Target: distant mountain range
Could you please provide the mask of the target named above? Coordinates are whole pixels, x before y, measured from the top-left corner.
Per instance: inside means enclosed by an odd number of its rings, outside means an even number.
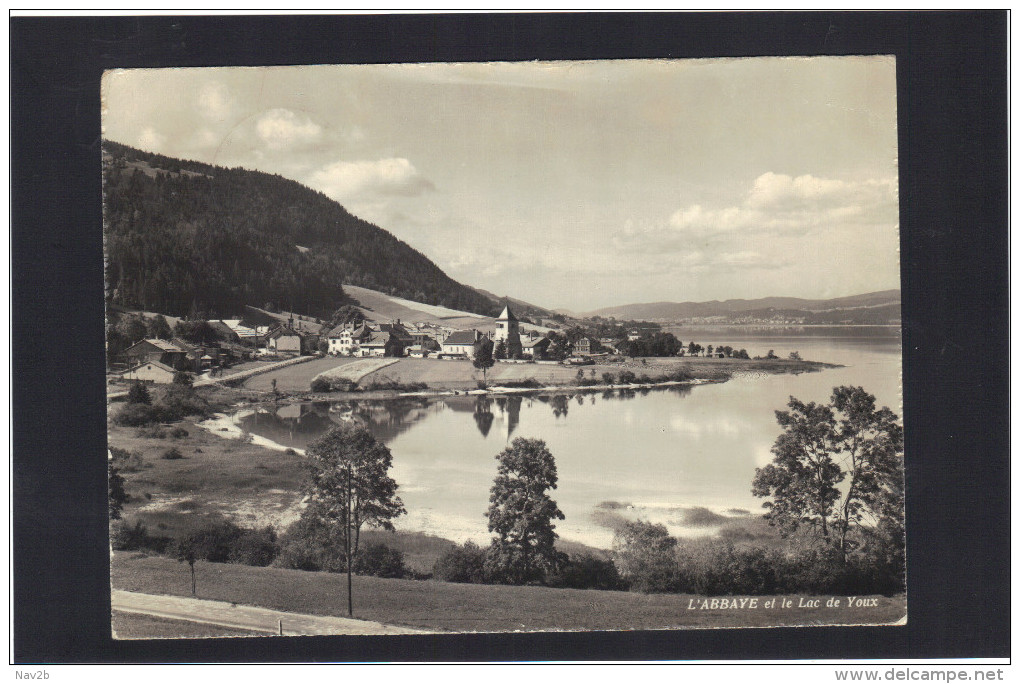
[[[878,324],[897,323],[900,318],[900,292],[898,289],[822,300],[787,297],[769,297],[750,300],[742,299],[702,302],[663,302],[632,304],[604,308],[577,315],[581,317],[599,317],[621,320],[641,320],[661,322],[671,322],[695,319],[715,319],[719,322],[747,322],[794,321],[806,324],[844,323],[865,324]]]

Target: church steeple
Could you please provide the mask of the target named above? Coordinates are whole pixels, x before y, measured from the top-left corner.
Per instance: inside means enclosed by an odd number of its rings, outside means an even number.
[[[519,358],[522,352],[522,347],[520,339],[520,324],[518,319],[512,312],[507,304],[502,312],[496,320],[496,330],[493,338],[495,343],[503,341],[506,348],[506,353],[508,358]]]

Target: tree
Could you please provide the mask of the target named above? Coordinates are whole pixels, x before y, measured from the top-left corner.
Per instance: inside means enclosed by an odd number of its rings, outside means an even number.
[[[493,353],[494,358],[500,360],[507,358],[507,348],[505,343],[503,340],[499,340],[499,342],[495,346]]]
[[[802,360],[799,351],[794,351],[789,354],[789,359],[792,360]]]
[[[495,533],[486,562],[487,571],[492,576],[510,584],[523,584],[542,580],[564,562],[565,556],[556,550],[554,545],[556,537],[554,519],[563,520],[564,516],[547,492],[557,487],[557,473],[554,459],[543,440],[516,438],[511,445],[495,457],[499,463],[497,474],[490,492],[490,505],[487,512],[489,531]]]
[[[193,385],[193,378],[190,372],[178,370],[180,371],[175,372],[173,378],[173,384],[186,386],[189,387]]]
[[[355,306],[348,304],[336,310],[330,319],[329,326],[332,328],[340,325],[351,324],[357,326],[364,322],[365,318],[363,312]]]
[[[851,538],[851,531],[879,522],[890,498],[902,485],[902,459],[903,437],[897,416],[887,408],[876,409],[875,398],[860,387],[841,386],[834,388],[829,404],[804,403],[791,396],[787,411],[776,411],[777,422],[785,429],[772,447],[773,463],[757,470],[752,485],[753,495],[772,498],[763,504],[768,511],[765,516],[769,523],[788,533],[805,524],[811,526],[819,536],[836,549],[844,563],[855,545]]]
[[[634,589],[647,593],[675,591],[677,587],[679,567],[676,559],[677,540],[669,535],[666,526],[641,520],[625,522],[616,532],[614,539],[614,559],[620,573]]]
[[[147,320],[147,333],[150,338],[156,338],[169,340],[172,336],[172,330],[163,315],[157,315]]]
[[[120,469],[111,461],[108,466],[109,515],[110,520],[120,520],[124,504],[128,499],[124,486],[125,482],[123,477],[120,473]]]
[[[147,387],[142,381],[135,381],[129,389],[127,397],[127,404],[138,404],[151,405],[151,397]]]
[[[192,596],[196,596],[196,587],[195,564],[198,558],[198,550],[196,541],[193,534],[190,534],[177,540],[174,544],[172,550],[172,555],[180,562],[187,562],[190,568],[191,586],[191,592]]]
[[[145,338],[148,330],[145,320],[139,315],[126,315],[122,316],[116,327],[118,332],[129,345],[133,344]]]
[[[474,347],[474,353],[473,364],[475,368],[483,370],[483,383],[487,383],[487,370],[496,364],[493,355],[493,342],[489,339],[484,337],[476,343]]]
[[[353,424],[345,424],[333,428],[308,446],[306,454],[309,471],[308,504],[302,515],[302,521],[314,528],[326,528],[335,540],[342,545],[342,555],[348,575],[348,612],[353,615],[353,600],[351,596],[351,577],[358,553],[361,528],[366,524],[388,530],[394,530],[391,520],[406,512],[400,498],[396,495],[397,483],[387,474],[393,462],[389,449],[377,441],[365,427]]]

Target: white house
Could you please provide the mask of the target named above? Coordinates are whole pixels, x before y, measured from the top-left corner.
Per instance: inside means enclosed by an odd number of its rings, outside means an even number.
[[[127,370],[122,373],[121,377],[126,380],[137,380],[161,384],[165,384],[172,383],[175,373],[174,369],[158,361],[146,361]]]
[[[476,330],[464,330],[453,332],[445,338],[442,343],[442,354],[446,356],[455,355],[462,355],[468,358],[473,358],[474,350],[474,346],[481,337],[481,333]]]

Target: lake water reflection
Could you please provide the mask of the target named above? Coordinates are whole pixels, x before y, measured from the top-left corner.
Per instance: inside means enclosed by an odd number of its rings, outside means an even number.
[[[761,512],[761,501],[749,493],[754,470],[771,459],[770,448],[779,432],[773,412],[784,407],[791,394],[805,401],[827,401],[834,385],[861,385],[897,413],[901,413],[899,330],[875,328],[819,331],[758,331],[677,329],[674,333],[686,343],[727,344],[762,356],[771,348],[781,357],[798,350],[802,358],[844,364],[844,368],[794,375],[737,377],[725,383],[667,389],[545,396],[455,397],[303,404],[240,417],[241,426],[286,446],[303,447],[337,422],[353,419],[364,424],[393,451],[395,478],[409,514],[398,521],[398,528],[418,530],[461,541],[469,538],[484,543],[489,539],[484,515],[496,466],[494,456],[516,436],[544,439],[556,459],[560,483],[553,495],[567,519],[556,524],[560,537],[607,548],[613,539],[609,524],[614,516],[639,517],[666,524],[674,534],[691,535],[713,532],[712,515],[691,515],[690,508],[705,509],[722,516]]]

